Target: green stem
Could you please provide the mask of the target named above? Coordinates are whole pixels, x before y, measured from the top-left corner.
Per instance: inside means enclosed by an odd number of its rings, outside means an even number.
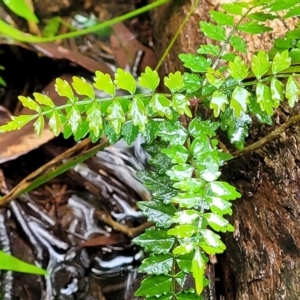
[[[113,25],[117,23],[122,22],[130,18],[132,18],[138,15],[153,9],[164,4],[170,0],[157,0],[157,1],[138,9],[100,24],[74,32],[71,32],[64,34],[52,37],[39,37],[28,34],[21,31],[11,26],[4,21],[0,20],[0,35],[19,41],[26,42],[34,43],[51,42],[61,39],[66,39],[88,34]]]

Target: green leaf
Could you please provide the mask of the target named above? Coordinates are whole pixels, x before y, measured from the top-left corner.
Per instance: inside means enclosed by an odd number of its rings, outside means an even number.
[[[62,18],[58,16],[54,16],[47,20],[47,22],[42,30],[42,36],[45,37],[53,37],[59,34],[59,31],[61,23]]]
[[[190,150],[193,155],[196,159],[200,159],[198,158],[202,156],[201,155],[207,152],[211,152],[212,150],[212,146],[210,140],[206,137],[197,137],[199,138],[195,138],[191,145]]]
[[[3,252],[4,251],[0,251],[0,270],[5,270],[32,274],[41,275],[48,275],[47,271],[35,266],[36,265],[29,264],[20,260],[15,257]]]
[[[296,6],[298,7],[295,7],[289,10],[284,17],[284,19],[296,16],[300,16],[300,6]]]
[[[87,136],[90,131],[89,130],[89,124],[85,118],[79,125],[77,130],[74,135],[74,138],[76,142],[80,141],[82,139]],[[102,132],[101,130],[101,134],[102,136]]]
[[[115,130],[109,123],[104,126],[104,133],[107,137],[109,142],[109,144],[113,144],[117,142],[120,138],[120,134],[115,132]]]
[[[158,86],[160,81],[160,79],[156,70],[153,71],[150,67],[147,66],[144,73],[142,73],[138,80],[140,86],[141,86],[148,89],[152,92],[154,92]]]
[[[262,50],[260,50],[257,55],[254,55],[252,61],[252,65],[251,67],[253,72],[257,79],[260,79],[268,70],[271,64],[269,61],[269,58],[268,53]]]
[[[179,300],[203,300],[205,299],[201,296],[199,296],[191,292],[189,293],[185,291],[182,291],[177,294],[176,295],[176,299]]]
[[[209,12],[213,20],[219,24],[219,25],[223,25],[232,26],[234,25],[234,20],[233,16],[231,16],[222,12],[217,11],[213,10],[209,10],[211,11]]]
[[[207,73],[205,75],[209,83],[210,83],[218,89],[220,88],[220,87],[224,82],[226,78],[225,77],[220,71],[221,70],[215,70],[209,67],[207,70]]]
[[[116,96],[115,95],[116,88],[109,74],[105,74],[99,71],[96,71],[95,73],[96,77],[94,79],[95,83],[93,84],[95,88],[96,88],[103,91],[112,97]]]
[[[182,242],[184,243],[180,243],[182,244],[178,246],[173,249],[173,254],[176,255],[183,255],[191,253],[194,249],[195,248],[195,244],[194,243],[186,242]]]
[[[227,231],[233,232],[234,231],[234,227],[225,219],[217,214],[213,213],[207,213],[202,216],[207,220],[207,221],[210,226],[216,231],[226,232]]]
[[[247,45],[241,37],[237,36],[232,36],[229,41],[231,46],[236,50],[242,52],[242,53],[246,53],[247,51]]]
[[[175,213],[175,215],[172,219],[173,222],[175,223],[184,224],[182,225],[190,224],[194,223],[200,216],[200,212],[193,210],[182,210],[184,211],[179,211]]]
[[[196,292],[199,296],[202,293],[204,285],[203,282],[204,273],[206,266],[205,262],[202,257],[198,248],[197,248],[195,252],[195,254],[192,261],[192,272],[194,280],[195,280]]]
[[[208,204],[212,212],[218,214],[218,215],[222,215],[227,214],[232,215],[232,208],[231,210],[232,204],[226,200],[223,199],[218,197],[212,197],[210,198],[206,198]]]
[[[156,296],[156,297],[170,291],[171,286],[172,278],[166,275],[152,275],[143,280],[140,287],[135,293],[134,295],[138,297],[139,296],[148,296],[146,297]]]
[[[51,106],[49,107],[54,107],[54,103],[53,102],[47,95],[39,93],[33,93],[34,96],[37,103],[39,103],[40,105]]]
[[[249,73],[247,64],[243,61],[241,57],[237,56],[236,55],[233,62],[229,62],[229,68],[228,70],[231,76],[239,82],[246,78]]]
[[[286,97],[288,100],[289,106],[292,107],[294,106],[296,102],[298,102],[299,95],[300,89],[299,83],[297,82],[293,76],[289,76],[288,81],[286,87]]]
[[[253,13],[248,15],[249,18],[254,20],[256,21],[265,22],[267,20],[273,20],[277,18],[277,16],[272,14],[268,14],[263,12],[256,12],[258,13]]]
[[[96,102],[94,102],[91,107],[87,110],[86,115],[87,113],[87,120],[89,124],[89,130],[92,131],[95,137],[100,137],[100,133],[102,133],[103,126],[102,115],[100,107],[98,103]]]
[[[91,84],[87,83],[85,79],[83,77],[81,78],[74,76],[72,78],[73,80],[72,85],[77,94],[87,96],[91,99],[94,99],[95,97],[94,89],[93,88]]]
[[[286,50],[280,53],[276,53],[276,54],[273,60],[272,67],[272,73],[275,74],[276,74],[286,69],[290,66],[291,62],[291,58],[289,56],[289,52],[290,51]]]
[[[205,56],[198,55],[194,55],[189,53],[187,54],[180,54],[178,55],[179,59],[183,62],[184,67],[189,68],[191,71],[196,72],[206,72],[208,67],[211,65],[211,60],[204,57]]]
[[[197,194],[187,193],[178,193],[178,195],[173,197],[171,200],[172,203],[177,203],[180,207],[185,208],[196,208],[201,207],[204,203],[204,199]]]
[[[62,127],[62,123],[59,115],[57,111],[55,110],[53,110],[53,112],[49,120],[49,126],[52,132],[53,132],[55,136],[58,136],[60,134]]]
[[[183,224],[181,225],[176,226],[173,228],[169,229],[167,233],[170,235],[173,235],[177,237],[178,238],[189,238],[193,236],[197,231],[197,229],[196,227],[189,224]]]
[[[243,32],[245,32],[251,34],[261,34],[265,32],[272,31],[273,29],[269,27],[259,24],[256,22],[247,22],[249,23],[245,23],[238,26],[238,29]]]
[[[266,112],[261,109],[261,107],[258,102],[257,102],[255,97],[251,96],[250,99],[250,101],[248,105],[250,112],[254,114],[260,123],[269,124],[267,125],[272,125],[272,118]],[[275,108],[275,103],[274,106]]]
[[[151,252],[157,254],[165,254],[169,253],[175,241],[175,237],[170,237],[165,230],[157,229],[147,229],[144,233],[133,239],[133,243],[134,243],[142,247],[143,247],[146,252]]]
[[[147,143],[151,143],[156,137],[158,129],[158,126],[157,122],[153,120],[149,120],[149,121],[146,125],[146,129],[144,134],[145,142]]]
[[[134,96],[132,101],[130,102],[129,107],[128,113],[128,117],[132,119],[132,121],[133,125],[138,126],[141,132],[144,133],[146,129],[145,125],[146,125],[148,121],[145,107],[143,102],[139,97],[135,96]]]
[[[22,17],[28,21],[31,21],[35,23],[38,23],[39,21],[38,19],[25,0],[3,0],[3,3],[12,11],[17,15],[21,17]]]
[[[185,143],[187,136],[187,132],[185,128],[177,121],[174,122],[170,121],[164,121],[166,122],[162,122],[159,124],[159,128],[157,134],[157,135],[161,137],[163,141],[169,141],[171,145],[175,145],[177,144],[182,145]]]
[[[76,133],[77,129],[78,129],[79,125],[81,122],[81,115],[79,110],[76,106],[72,106],[72,107],[68,114],[67,115],[67,124],[69,124],[71,128],[73,134]]]
[[[246,89],[245,89],[240,86],[237,86],[234,90],[232,94],[230,102],[230,106],[233,110],[237,118],[241,117],[242,113],[247,111],[247,104],[251,101],[249,100],[250,94]]]
[[[122,69],[118,68],[116,73],[115,76],[115,82],[114,80],[115,85],[119,87],[119,88],[127,91],[131,94],[134,94],[136,90],[136,83],[135,79],[129,72],[125,71]]]
[[[200,27],[205,36],[206,36],[214,40],[221,41],[225,41],[226,37],[225,29],[222,26],[218,25],[213,25],[213,24],[202,21],[200,21]]]
[[[74,94],[71,87],[67,81],[59,78],[57,78],[55,82],[55,89],[57,93],[61,96],[66,97],[73,103],[75,102],[75,99]]]
[[[297,0],[288,0],[282,1],[276,0],[275,3],[270,3],[269,5],[270,11],[275,12],[281,10],[292,8],[295,5],[299,3],[299,1]]]
[[[169,170],[165,173],[174,181],[180,181],[187,178],[191,178],[192,175],[195,168],[188,164],[183,164],[181,165],[176,165],[171,168],[171,170]]]
[[[122,127],[121,134],[128,145],[130,145],[135,141],[137,137],[139,132],[138,127],[133,125],[132,121],[127,121]]]
[[[198,192],[203,187],[205,183],[202,179],[198,178],[187,178],[189,179],[185,179],[179,182],[175,182],[173,186],[175,187],[173,188],[181,189],[179,190],[184,191],[194,193]]]
[[[210,102],[210,108],[213,109],[214,113],[214,116],[217,118],[219,116],[220,112],[225,110],[226,106],[229,102],[227,96],[223,92],[219,91],[215,91],[212,96],[212,98]]]
[[[273,109],[274,105],[271,96],[271,91],[269,87],[265,85],[260,82],[258,82],[256,88],[256,93],[257,101],[259,104],[262,110],[262,111],[266,111],[266,113],[270,116],[274,115],[273,114]]]
[[[206,54],[214,56],[219,56],[220,52],[220,50],[219,46],[208,44],[210,45],[201,45],[199,49],[198,48],[197,53],[202,54]]]
[[[194,118],[190,123],[188,128],[189,134],[196,138],[199,137],[212,137],[216,135],[216,130],[218,129],[219,125],[219,123],[217,122],[212,122],[209,120],[202,121],[198,118]]]
[[[208,229],[201,229],[200,232],[203,238],[203,242],[200,242],[199,245],[207,254],[210,254],[223,253],[226,248],[226,247],[222,241],[221,242],[220,236]]]
[[[177,93],[172,95],[172,105],[174,109],[175,110],[181,115],[185,114],[189,117],[192,118],[192,114],[189,107],[190,104],[188,100],[185,95]]]
[[[240,117],[238,119],[235,115],[231,109],[226,109],[224,113],[221,114],[221,127],[223,130],[227,130],[227,135],[231,143],[235,145],[238,149],[243,149],[244,145],[244,141],[245,139],[248,135],[248,128],[249,126],[252,122],[251,118],[246,114],[242,113]]]
[[[144,273],[155,275],[163,274],[167,274],[171,271],[173,263],[173,256],[170,254],[155,254],[153,255],[152,255],[148,258],[144,259],[141,265],[138,270],[139,272]]]
[[[30,97],[18,96],[18,98],[21,102],[24,107],[28,107],[28,108],[37,112],[41,112],[41,109],[39,105],[33,100]]]
[[[180,145],[172,145],[170,148],[166,149],[162,149],[162,153],[166,154],[167,156],[171,158],[173,163],[184,164],[187,160],[189,156],[189,152],[188,151],[184,146]]]
[[[170,100],[163,95],[161,94],[154,94],[151,99],[148,106],[152,108],[154,112],[157,112],[159,116],[164,117],[166,116],[168,119],[172,119],[173,116],[171,108],[170,109],[171,104]]]
[[[192,74],[188,73],[185,72],[183,76],[184,85],[183,88],[188,93],[192,93],[198,91],[202,86],[202,81],[197,74],[191,73]]]
[[[36,121],[35,121],[33,125],[34,129],[38,136],[41,136],[44,128],[44,118],[41,114]]]
[[[155,201],[154,200],[150,201],[138,202],[138,206],[141,210],[145,216],[147,216],[148,220],[156,223],[156,226],[161,227],[168,228],[172,223],[172,218],[176,210],[173,205],[170,204],[166,205],[160,202],[161,201]]]
[[[209,182],[207,188],[211,189],[210,190],[213,195],[221,198],[227,200],[234,200],[241,197],[241,194],[235,190],[237,189],[228,183],[220,181]]]
[[[231,14],[238,15],[242,15],[243,7],[238,3],[231,3],[229,4],[222,4],[221,7],[227,12]]]
[[[107,109],[107,114],[108,112],[107,119],[109,120],[112,127],[117,134],[119,134],[121,130],[121,126],[125,121],[125,115],[122,107],[118,100],[113,99],[112,103]]]

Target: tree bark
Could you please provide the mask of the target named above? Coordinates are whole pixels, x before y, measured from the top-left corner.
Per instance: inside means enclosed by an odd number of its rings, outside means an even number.
[[[235,226],[235,232],[224,235],[224,239],[227,246],[226,252],[217,258],[216,273],[217,299],[236,300],[275,300],[279,299],[296,300],[300,299],[300,186],[298,178],[300,177],[300,140],[299,127],[295,125],[278,138],[274,140],[261,149],[247,156],[232,160],[223,170],[225,179],[231,182],[243,194],[242,198],[234,202],[234,212],[230,222]],[[193,16],[180,34],[175,45],[164,62],[161,72],[165,73],[183,69],[181,63],[177,58],[179,53],[195,53],[200,44],[209,42],[199,31],[199,21],[208,19],[209,10],[219,7],[217,1],[202,1]],[[168,7],[157,9],[153,15],[154,33],[158,40],[157,53],[159,57],[163,52],[171,38],[175,33],[191,6],[190,1],[182,1],[176,5],[174,0]],[[261,49],[270,49],[273,39],[280,36],[295,26],[295,22],[284,23],[277,21],[272,26],[276,32],[248,38],[249,50],[245,58],[249,61],[254,51]],[[271,129],[260,124],[253,124],[247,144],[250,144],[269,133]],[[274,128],[285,121],[291,115],[299,114],[299,107],[292,111],[284,107],[276,118]]]

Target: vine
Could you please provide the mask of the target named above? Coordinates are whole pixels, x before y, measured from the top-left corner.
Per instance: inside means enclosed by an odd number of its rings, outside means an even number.
[[[284,9],[284,18],[298,15],[300,6],[293,1],[276,1],[255,0],[250,2],[222,4],[223,11],[211,11],[210,15],[214,23],[200,22],[200,29],[207,37],[217,42],[220,46],[211,44],[201,45],[196,54],[180,54],[179,58],[190,72],[174,72],[163,78],[163,82],[169,93],[157,92],[160,80],[157,72],[148,67],[137,80],[127,71],[118,68],[113,80],[108,74],[96,71],[93,85],[74,75],[72,84],[60,79],[56,80],[55,89],[59,95],[66,98],[66,104],[57,107],[47,95],[36,93],[31,97],[18,96],[23,105],[34,111],[34,114],[15,117],[5,125],[0,127],[0,132],[19,129],[34,119],[34,129],[40,136],[47,118],[51,129],[57,136],[62,132],[65,138],[73,135],[77,141],[88,135],[94,143],[105,134],[111,144],[122,137],[130,145],[140,134],[144,135],[155,171],[141,171],[140,176],[152,192],[152,201],[139,202],[139,208],[155,226],[133,240],[150,253],[138,270],[147,274],[136,294],[151,299],[201,299],[203,288],[209,283],[204,274],[209,256],[222,253],[226,248],[218,232],[233,232],[234,228],[223,216],[232,214],[231,201],[242,196],[229,183],[219,180],[222,166],[234,156],[219,149],[217,130],[225,131],[229,140],[238,150],[234,155],[243,154],[256,149],[299,120],[299,115],[254,145],[243,148],[253,119],[271,126],[273,113],[285,99],[290,107],[294,106],[300,94],[300,86],[297,80],[300,69],[296,64],[300,62],[300,29],[288,32],[285,39],[277,40],[270,53],[262,50],[255,54],[249,67],[238,53],[247,53],[247,45],[238,33],[258,34],[273,30],[264,24],[266,20],[278,18],[278,12]],[[196,285],[194,289],[184,290],[185,278],[191,272]],[[202,119],[198,106],[212,110],[212,116],[207,119]],[[106,93],[108,97],[99,99],[95,95],[95,89]],[[128,95],[116,96],[117,89],[127,91]]]

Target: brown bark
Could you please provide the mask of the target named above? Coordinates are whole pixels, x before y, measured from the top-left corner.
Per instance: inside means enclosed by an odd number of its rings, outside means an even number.
[[[217,299],[236,300],[275,300],[279,299],[296,300],[300,299],[300,236],[299,232],[300,224],[300,185],[298,179],[300,175],[300,137],[298,125],[294,125],[282,135],[254,153],[231,161],[223,170],[225,178],[238,188],[242,194],[242,198],[234,203],[234,212],[231,222],[235,227],[235,234],[226,234],[224,238],[227,248],[226,252],[218,258],[216,280],[221,279],[217,284]],[[207,39],[200,35],[198,21],[208,19],[208,10],[218,7],[216,1],[202,1],[192,18],[184,29],[163,65],[162,73],[171,72],[183,69],[177,57],[179,53],[195,53],[201,43],[207,43]],[[157,52],[159,57],[184,18],[190,7],[190,1],[182,1],[178,7],[174,2],[163,9],[157,10],[153,16],[158,44]],[[249,37],[250,46],[246,59],[250,60],[253,52],[259,49],[270,49],[274,37],[282,36],[287,29],[296,26],[293,22],[287,24],[277,21],[271,25],[275,29],[275,33]],[[269,129],[265,128],[258,124],[254,124],[251,133],[252,142],[267,134]],[[288,114],[297,114],[296,108],[292,113],[285,110]]]

